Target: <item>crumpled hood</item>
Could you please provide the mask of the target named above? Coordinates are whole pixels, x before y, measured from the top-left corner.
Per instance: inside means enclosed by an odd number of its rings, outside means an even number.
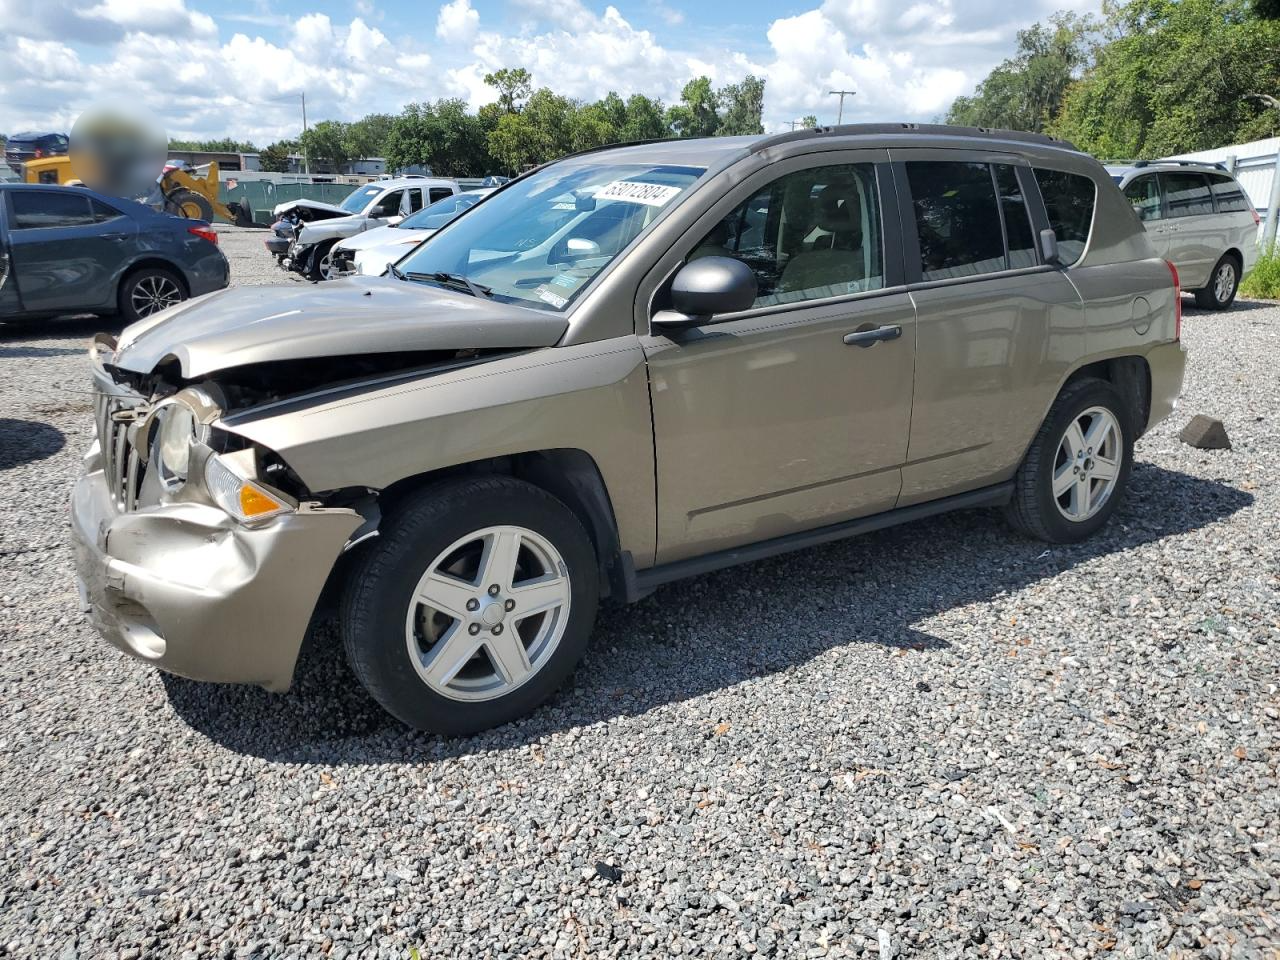
[[[479,298],[430,285],[384,277],[354,277],[290,290],[270,286],[230,288],[191,300],[125,328],[119,339],[113,366],[145,375],[170,357],[178,361],[185,379],[235,367],[278,360],[380,353],[462,349],[516,349],[554,346],[567,330],[567,320],[560,315]]]
[[[337,205],[324,202],[304,199],[281,202],[273,208],[273,215],[279,217],[296,208],[305,208],[317,211],[347,216],[348,211]]]
[[[433,232],[399,227],[379,226],[338,242],[337,248],[354,251],[381,246],[393,246],[419,243]]]

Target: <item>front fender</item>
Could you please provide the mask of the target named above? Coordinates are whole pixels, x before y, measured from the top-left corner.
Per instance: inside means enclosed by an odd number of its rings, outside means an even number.
[[[652,562],[655,530],[654,453],[645,357],[634,335],[613,340],[535,350],[463,368],[425,374],[422,378],[283,412],[243,413],[221,426],[278,453],[314,492],[354,487],[382,489],[407,478],[461,464],[542,450],[581,449],[596,461],[616,511],[621,549],[631,551],[640,567]]]

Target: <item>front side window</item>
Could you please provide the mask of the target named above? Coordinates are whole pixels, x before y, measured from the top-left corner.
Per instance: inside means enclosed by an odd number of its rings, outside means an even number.
[[[1173,218],[1210,214],[1214,212],[1211,195],[1207,179],[1203,174],[1191,172],[1160,173],[1166,198],[1169,216]]]
[[[1060,261],[1068,266],[1077,262],[1083,254],[1089,239],[1096,198],[1096,187],[1091,178],[1058,170],[1035,168],[1034,172],[1047,212],[1050,226],[1056,234]]]
[[[370,211],[369,216],[377,218],[386,218],[400,215],[404,191],[394,191],[383,196]]]
[[[347,212],[353,214],[360,213],[365,207],[382,189],[376,185],[370,185],[354,191],[345,198],[339,206]]]
[[[1140,219],[1145,222],[1161,219],[1162,215],[1161,199],[1158,181],[1155,176],[1148,175],[1136,178],[1125,187],[1123,192]]]
[[[690,253],[689,261],[707,256],[724,256],[744,261],[756,275],[758,289],[754,307],[801,302],[879,289],[884,286],[881,225],[874,164],[864,163],[817,167],[778,178],[724,217]]]
[[[88,196],[70,187],[56,191],[13,191],[14,228],[19,230],[87,225],[94,222]]]
[[[674,205],[705,172],[703,167],[595,161],[556,163],[523,178],[494,195],[417,248],[397,264],[396,274],[411,282],[423,282],[548,311],[562,311],[655,220]]]
[[[973,276],[1006,269],[1004,244],[1000,228],[1000,210],[990,168],[986,163],[954,161],[915,161],[906,164],[920,248],[922,280],[929,281]]]
[[[1209,178],[1214,199],[1219,213],[1250,212],[1251,208],[1249,201],[1238,182],[1229,176],[1218,174],[1210,174]]]

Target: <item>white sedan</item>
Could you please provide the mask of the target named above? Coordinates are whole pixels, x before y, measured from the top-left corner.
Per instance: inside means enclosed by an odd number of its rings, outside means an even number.
[[[494,187],[461,193],[439,200],[396,224],[375,228],[356,235],[338,243],[333,250],[333,268],[336,275],[380,275],[386,271],[388,263],[398,262],[411,249],[486,196],[494,192]]]

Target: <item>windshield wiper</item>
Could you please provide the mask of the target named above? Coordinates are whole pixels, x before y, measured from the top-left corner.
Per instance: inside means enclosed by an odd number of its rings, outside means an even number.
[[[472,295],[478,298],[492,296],[491,288],[475,283],[463,275],[450,273],[441,271],[432,273],[409,272],[402,275],[412,280],[430,280],[448,286],[463,287]]]
[[[395,279],[403,281],[407,280],[409,278],[397,268],[395,264],[388,262],[388,268],[389,272]]]

